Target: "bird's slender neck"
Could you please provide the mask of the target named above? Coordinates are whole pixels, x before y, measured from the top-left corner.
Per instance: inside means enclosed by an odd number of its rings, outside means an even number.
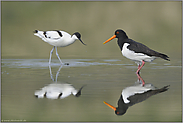
[[[73,43],[77,40],[77,37],[74,35],[70,36],[72,37],[68,37],[67,42],[69,45]]]
[[[125,104],[123,98],[121,94],[119,101],[118,99],[118,107],[116,108],[119,113],[120,111],[121,115],[125,114],[129,106],[127,105],[129,104]]]
[[[118,45],[122,51],[123,44],[125,43],[126,39],[128,39],[128,36],[125,34],[125,35],[118,37],[118,42],[117,40],[118,44]]]
[[[77,40],[76,39],[71,37],[70,42],[73,43]]]
[[[120,49],[121,51],[124,43],[124,39],[121,39],[119,37],[117,42]]]
[[[77,39],[76,35],[72,35],[71,38],[71,39],[73,42],[77,40],[78,38]]]
[[[118,42],[117,40],[118,44],[118,45],[122,51],[123,45],[125,42],[125,40],[129,39],[128,38],[128,37],[125,32],[121,30],[118,30],[115,32],[116,38],[118,38]]]
[[[123,99],[122,95],[120,95],[120,99],[118,101],[118,107],[121,107],[122,105],[126,105]]]

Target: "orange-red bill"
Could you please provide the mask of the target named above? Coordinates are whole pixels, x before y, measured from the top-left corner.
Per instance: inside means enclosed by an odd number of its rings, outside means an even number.
[[[113,35],[113,36],[103,43],[104,44],[110,41],[115,38],[116,38],[116,35]]]
[[[115,111],[116,111],[116,107],[113,106],[104,101],[104,103]]]

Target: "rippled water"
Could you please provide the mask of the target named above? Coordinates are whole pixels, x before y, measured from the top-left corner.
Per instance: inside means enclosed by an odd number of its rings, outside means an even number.
[[[103,100],[117,107],[117,102],[121,94],[121,91],[126,87],[133,85],[138,79],[135,73],[137,66],[135,63],[128,60],[124,62],[118,59],[62,59],[63,62],[69,63],[69,65],[60,67],[59,61],[57,59],[53,59],[49,70],[48,59],[2,59],[1,70],[1,103],[1,117],[2,121],[35,121],[39,122],[43,121],[47,122],[52,121],[98,121],[102,122],[109,121],[118,121],[122,122],[127,121],[139,121],[137,122],[146,121],[182,121],[182,110],[181,106],[182,102],[181,89],[182,91],[181,76],[181,71],[182,69],[180,60],[176,60],[169,62],[159,59],[158,59],[151,63],[147,63],[141,70],[141,76],[146,83],[150,83],[159,88],[170,84],[170,88],[168,91],[155,95],[144,101],[131,106],[124,115],[120,116],[115,115],[114,111],[104,104]],[[36,98],[34,94],[38,90],[52,83],[56,83],[53,79],[56,80],[56,76],[57,74],[57,83],[63,83],[69,84],[78,91],[83,86],[80,97],[76,97],[72,94],[65,98],[61,99]]]

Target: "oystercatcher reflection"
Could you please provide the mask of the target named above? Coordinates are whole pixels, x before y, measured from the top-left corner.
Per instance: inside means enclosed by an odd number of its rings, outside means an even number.
[[[142,84],[139,79],[136,84],[132,86],[127,87],[124,89],[123,89],[117,104],[118,106],[119,107],[115,107],[104,101],[105,104],[114,110],[116,115],[124,115],[129,107],[137,103],[141,102],[154,95],[164,92],[168,90],[170,85],[165,86],[159,89],[154,86],[151,84],[145,84],[143,87]]]

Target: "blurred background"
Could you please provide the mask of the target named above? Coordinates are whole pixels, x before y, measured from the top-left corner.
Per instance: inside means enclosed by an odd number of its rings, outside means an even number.
[[[39,38],[33,35],[33,31],[36,29],[41,30],[62,30],[72,34],[77,31],[81,33],[81,38],[87,46],[82,45],[78,40],[73,44],[67,47],[61,48],[57,48],[61,59],[80,58],[117,58],[121,59],[121,53],[115,40],[103,46],[103,42],[113,35],[116,29],[123,29],[130,38],[142,43],[155,50],[166,54],[172,58],[176,57],[181,58],[181,1],[169,2],[170,1],[160,2],[142,2],[134,1],[128,2],[124,1],[114,2],[66,2],[62,1],[42,2],[33,1],[35,2],[20,1],[22,2],[2,1],[1,4],[2,9],[1,14],[2,14],[1,18],[2,24],[1,33],[2,39],[1,37],[2,58],[30,58],[47,59],[52,46],[44,42]],[[52,58],[57,58],[54,52]]]
[[[140,2],[136,1],[100,2],[66,2],[62,1],[42,2],[36,1],[32,2],[28,1],[15,2],[9,1],[1,1],[1,49],[2,62],[1,75],[1,95],[2,121],[7,120],[38,121],[45,121],[49,122],[58,121],[95,121],[99,122],[110,121],[130,122],[134,121],[143,122],[155,122],[159,121],[164,122],[178,122],[182,121],[182,61],[181,57],[182,41],[182,2],[178,1],[148,2],[149,1]],[[128,110],[127,114],[121,117],[117,117],[112,110],[103,103],[103,100],[117,107],[117,102],[121,93],[122,89],[134,84],[137,79],[135,72],[138,66],[132,61],[123,57],[117,44],[117,38],[105,45],[102,43],[113,35],[116,29],[122,29],[127,33],[128,37],[142,43],[155,50],[167,54],[170,58],[170,62],[159,59],[147,64],[142,71],[142,76],[145,82],[151,83],[159,88],[170,84],[170,89],[165,93],[156,95],[145,101],[134,106]],[[81,40],[88,45],[86,47],[78,41],[67,47],[58,48],[59,55],[63,61],[69,62],[70,66],[64,66],[59,75],[58,81],[71,83],[77,89],[84,85],[88,85],[82,89],[82,97],[76,98],[71,96],[63,100],[58,100],[38,99],[34,97],[34,91],[51,83],[50,75],[48,65],[49,54],[53,46],[49,45],[33,34],[36,29],[45,31],[48,30],[62,30],[72,34],[77,31],[81,33]],[[59,67],[59,62],[54,50],[52,58],[53,64],[52,69],[54,77]]]

